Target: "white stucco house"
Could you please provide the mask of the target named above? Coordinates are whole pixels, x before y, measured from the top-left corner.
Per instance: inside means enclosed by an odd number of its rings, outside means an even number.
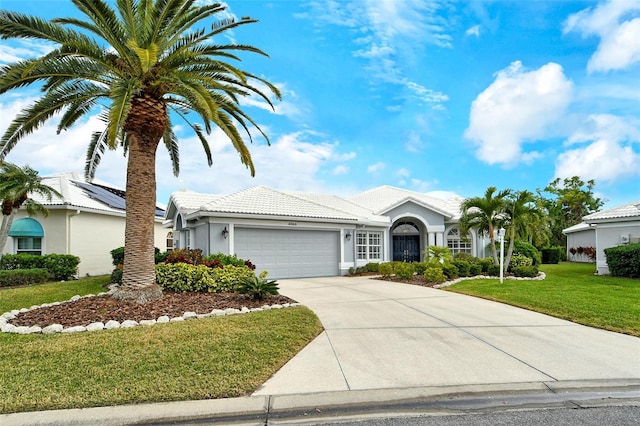
[[[598,274],[609,274],[609,270],[604,251],[606,248],[633,243],[640,243],[640,200],[634,202],[610,209],[594,213],[583,217],[583,222],[595,230],[596,264]]]
[[[257,272],[267,270],[271,278],[284,278],[344,275],[352,267],[362,266],[370,262],[380,262],[396,260],[417,261],[424,259],[422,253],[429,245],[447,246],[455,253],[461,251],[484,257],[485,239],[472,231],[467,238],[462,238],[458,224],[462,199],[459,195],[444,199],[389,186],[383,186],[346,198],[335,195],[284,191],[258,186],[228,195],[201,194],[186,190],[175,192],[170,196],[166,211],[167,224],[172,228],[175,248],[201,249],[205,255],[220,252],[251,260],[257,267]]]
[[[594,227],[584,222],[582,222],[561,231],[567,238],[567,258],[569,261],[582,262],[592,262],[592,260],[587,256],[583,254],[572,254],[570,250],[582,247],[596,247],[596,231]]]
[[[36,194],[33,199],[45,205],[49,211],[49,216],[45,218],[41,214],[29,218],[24,209],[19,210],[10,229],[8,241],[2,253],[71,254],[80,257],[79,276],[109,274],[113,268],[110,250],[124,245],[125,213],[124,191],[105,183],[88,183],[78,173],[64,173],[48,177],[43,177],[42,182],[57,190],[63,197],[55,197],[50,201]],[[155,246],[164,251],[171,240],[167,240],[168,230],[163,226],[164,210],[159,207],[156,212]]]

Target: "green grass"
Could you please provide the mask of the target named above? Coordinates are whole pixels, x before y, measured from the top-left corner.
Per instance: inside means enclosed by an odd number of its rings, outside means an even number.
[[[133,403],[235,397],[252,393],[320,332],[322,327],[317,317],[307,308],[296,307],[276,310],[127,329],[60,335],[20,335],[0,333],[0,413],[113,405]],[[72,296],[100,292],[100,279],[83,284],[84,279],[76,282],[48,284],[0,291],[0,311],[58,300],[65,300]]]
[[[532,310],[586,325],[636,336],[640,336],[640,280],[594,275],[595,269],[594,264],[571,263],[562,263],[555,265],[541,265],[540,269],[548,276],[543,281],[530,281],[504,280],[502,286],[497,279],[483,279],[463,281],[446,288],[446,290],[480,297]]]

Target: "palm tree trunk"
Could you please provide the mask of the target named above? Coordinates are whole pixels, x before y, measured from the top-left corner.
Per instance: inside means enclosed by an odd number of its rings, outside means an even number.
[[[12,210],[9,215],[3,215],[2,223],[0,226],[0,254],[4,254],[5,245],[6,245],[11,227],[16,214],[16,210]]]
[[[156,193],[155,159],[159,138],[154,139],[154,135],[131,132],[129,136],[129,143],[126,191],[125,255],[122,284],[112,296],[118,300],[132,300],[142,303],[162,297],[162,288],[156,284],[154,255],[155,255],[154,239],[155,223]]]
[[[515,226],[511,224],[509,235],[510,233],[510,238],[509,245],[506,257],[505,258],[503,267],[505,272],[508,269],[514,249],[515,241]]]
[[[498,265],[499,263],[497,255],[497,253],[495,245],[495,238],[494,227],[490,225],[489,230],[489,234],[491,251],[494,262],[494,264]]]

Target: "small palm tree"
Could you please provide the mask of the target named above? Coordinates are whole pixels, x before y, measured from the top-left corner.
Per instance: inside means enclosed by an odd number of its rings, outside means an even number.
[[[507,253],[504,264],[509,265],[514,248],[515,240],[525,234],[530,224],[538,221],[542,214],[535,204],[536,200],[532,192],[525,190],[513,193],[508,199],[505,207],[506,223],[508,227],[507,234],[509,238],[509,244]]]
[[[0,140],[0,161],[4,158],[17,142],[57,114],[61,114],[58,131],[67,130],[82,117],[102,107],[101,117],[105,124],[104,131],[94,133],[89,144],[85,174],[91,179],[105,149],[122,147],[127,155],[125,256],[122,285],[114,295],[116,299],[143,302],[161,297],[163,291],[155,282],[154,257],[154,218],[156,202],[156,150],[162,140],[173,162],[174,175],[179,172],[178,139],[172,129],[172,118],[182,118],[198,137],[210,166],[212,162],[207,136],[215,126],[223,131],[240,155],[240,161],[255,173],[250,154],[238,129],[244,130],[251,141],[250,126],[254,126],[269,141],[260,128],[239,106],[239,98],[255,94],[273,107],[263,88],[280,98],[279,90],[267,81],[237,67],[230,62],[239,60],[236,51],[267,55],[255,47],[237,44],[215,44],[213,38],[240,26],[256,22],[249,18],[216,20],[204,27],[203,21],[223,13],[226,6],[191,0],[116,0],[114,9],[104,0],[71,0],[86,19],[60,18],[49,21],[9,11],[0,11],[0,37],[37,39],[55,43],[58,47],[42,57],[24,60],[0,67],[0,94],[35,83],[42,83],[43,96],[16,117]],[[187,119],[188,112],[195,112],[202,124]]]
[[[38,213],[48,216],[48,210],[40,203],[29,197],[29,194],[38,194],[44,196],[50,201],[55,196],[61,197],[60,193],[49,186],[42,183],[42,179],[38,176],[38,172],[28,166],[20,167],[11,163],[3,162],[0,166],[0,199],[2,203],[2,222],[0,226],[0,254],[4,250],[13,221],[17,212],[21,207],[25,207],[28,215],[32,216]]]
[[[491,186],[486,189],[484,197],[478,197],[468,198],[463,201],[460,208],[461,212],[460,225],[462,235],[467,235],[470,229],[474,227],[481,233],[489,236],[492,255],[495,264],[499,263],[494,242],[495,240],[495,230],[501,226],[505,221],[506,197],[511,194],[511,190],[507,189],[498,192],[496,187]]]

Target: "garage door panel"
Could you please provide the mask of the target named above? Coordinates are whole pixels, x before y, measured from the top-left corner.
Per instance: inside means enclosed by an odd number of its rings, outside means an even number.
[[[285,230],[242,228],[235,228],[235,250],[237,255],[242,258],[251,260],[257,267],[257,271],[268,270],[270,278],[291,278],[298,277],[331,276],[338,274],[339,252],[339,233],[335,231]]]

